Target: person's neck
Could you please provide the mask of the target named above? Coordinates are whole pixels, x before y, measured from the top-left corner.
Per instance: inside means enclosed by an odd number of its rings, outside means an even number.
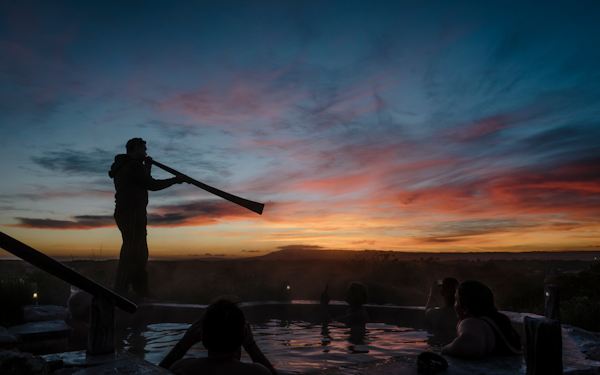
[[[363,305],[361,304],[350,304],[350,309],[353,311],[355,311]]]
[[[208,358],[214,360],[222,361],[231,359],[235,359],[236,355],[235,351],[233,352],[225,353],[208,350]]]

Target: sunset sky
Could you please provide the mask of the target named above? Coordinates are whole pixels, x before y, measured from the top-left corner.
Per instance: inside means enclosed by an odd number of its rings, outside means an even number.
[[[600,2],[596,1],[264,1],[213,1],[207,2],[95,1],[47,2],[3,1],[0,13],[0,231],[56,258],[86,258],[102,249],[102,259],[117,257],[122,242],[114,221],[114,185],[107,172],[129,138],[143,137],[152,158],[216,188],[267,205],[261,216],[187,184],[150,193],[148,238],[151,258],[248,257],[288,248],[415,251],[430,252],[600,250]],[[154,166],[154,178],[172,177]]]

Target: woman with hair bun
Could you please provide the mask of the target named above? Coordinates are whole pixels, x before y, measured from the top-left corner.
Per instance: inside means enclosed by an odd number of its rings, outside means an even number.
[[[478,281],[468,280],[459,285],[455,295],[455,303],[454,308],[459,320],[457,327],[457,338],[442,349],[442,354],[468,358],[477,358],[487,355],[514,355],[523,354],[519,335],[512,326],[509,317],[499,312],[495,305],[493,293],[487,285]]]

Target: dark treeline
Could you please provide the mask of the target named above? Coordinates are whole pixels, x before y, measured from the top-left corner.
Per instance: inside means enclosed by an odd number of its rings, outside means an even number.
[[[414,261],[391,260],[383,254],[379,257],[367,259],[358,256],[345,260],[316,260],[274,261],[252,260],[208,261],[150,261],[148,267],[150,289],[158,302],[208,304],[217,295],[235,295],[246,301],[267,300],[318,299],[325,285],[329,285],[329,294],[333,300],[342,300],[347,286],[351,281],[359,281],[367,287],[371,303],[419,306],[423,306],[426,301],[430,282],[435,278],[452,276],[462,280],[472,279],[481,281],[489,285],[495,293],[497,306],[502,310],[543,314],[543,287],[546,282],[559,285],[562,298],[562,322],[590,330],[600,331],[600,324],[592,318],[600,313],[600,302],[595,298],[600,293],[600,263],[579,261],[507,260],[472,260],[440,261],[432,257]],[[0,265],[0,273],[5,280],[11,274],[27,282],[38,282],[39,304],[65,305],[69,294],[69,285],[41,271],[25,272],[25,263],[16,261],[2,261]],[[117,260],[97,261],[65,261],[67,266],[112,290],[117,264]]]

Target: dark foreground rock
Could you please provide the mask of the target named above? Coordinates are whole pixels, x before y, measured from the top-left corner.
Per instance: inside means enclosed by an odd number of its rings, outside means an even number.
[[[34,356],[30,353],[23,353],[16,349],[10,350],[0,350],[0,374],[5,375],[50,375],[51,373],[50,368],[47,362],[44,358],[38,356]]]

